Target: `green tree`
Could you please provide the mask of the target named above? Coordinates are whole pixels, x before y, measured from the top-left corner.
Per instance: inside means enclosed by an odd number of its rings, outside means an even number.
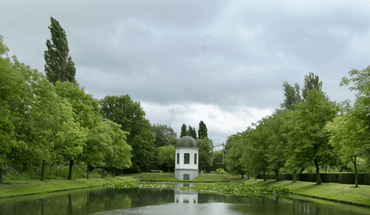
[[[306,101],[307,101],[308,92],[311,90],[315,89],[319,91],[322,91],[322,81],[319,80],[319,76],[315,75],[313,75],[315,74],[311,72],[307,75],[305,75],[304,80],[304,86],[302,90],[302,96],[305,102]]]
[[[197,141],[199,149],[199,166],[205,173],[206,171],[206,169],[210,167],[212,163],[213,151],[213,142],[212,140],[208,138],[203,138],[205,139],[198,139]]]
[[[168,168],[168,172],[170,172],[170,168],[174,166],[175,164],[175,149],[173,145],[169,145],[165,146],[159,147],[159,156],[160,164],[163,165],[163,164],[167,166]]]
[[[46,62],[45,67],[45,71],[47,78],[51,83],[55,85],[57,81],[65,82],[66,81],[71,82],[76,84],[75,76],[76,74],[75,64],[74,64],[70,55],[69,56],[69,51],[66,33],[57,20],[52,17],[50,17],[51,23],[49,27],[51,34],[51,42],[48,38],[46,45],[48,50],[44,52],[44,58]]]
[[[337,114],[338,108],[333,102],[327,101],[323,92],[314,89],[309,91],[306,99],[306,103],[297,104],[296,109],[297,112],[296,125],[299,129],[296,131],[290,133],[291,142],[294,142],[294,150],[299,152],[301,156],[299,158],[302,160],[308,160],[314,163],[316,171],[317,184],[321,184],[321,181],[319,169],[319,165],[322,164],[328,163],[336,157],[331,146],[328,142],[328,133],[324,129],[327,122],[332,121]]]
[[[72,141],[66,145],[70,148],[61,151],[61,152],[65,160],[69,162],[69,174],[68,179],[72,179],[72,169],[74,162],[82,159],[81,154],[83,152],[83,148],[86,146],[87,136],[91,131],[98,126],[102,119],[99,106],[99,101],[95,99],[90,95],[85,93],[84,89],[77,86],[70,82],[59,82],[59,80],[56,84],[56,91],[59,96],[66,101],[71,104],[73,113],[73,122],[75,122],[75,125],[71,123],[65,125],[68,126],[72,126],[73,130],[64,130],[68,133],[70,132],[81,138],[77,139],[73,144],[73,140],[66,137],[65,141]],[[64,146],[60,147],[63,148]]]
[[[350,85],[349,90],[353,91],[357,91],[353,109],[352,113],[351,111],[352,116],[360,120],[370,129],[370,108],[369,110],[370,102],[370,65],[368,67],[362,70],[355,70],[357,69],[352,70],[348,73],[350,77],[343,77],[340,84],[341,86],[346,85]],[[370,138],[367,140],[370,141]]]
[[[0,34],[0,184],[4,183],[3,182],[3,171],[9,159],[8,155],[10,152],[14,144],[16,144],[15,137],[16,136],[14,131],[15,127],[12,121],[11,113],[10,109],[12,101],[18,97],[18,91],[19,87],[17,83],[18,83],[18,77],[14,72],[12,60],[7,56],[8,49],[3,42],[3,38]],[[7,57],[3,57],[4,54]]]
[[[132,153],[131,155],[132,148],[126,141],[129,134],[128,132],[125,132],[121,130],[121,126],[120,125],[109,120],[107,120],[107,124],[110,128],[110,133],[111,138],[110,151],[107,155],[105,159],[106,166],[109,167],[113,169],[113,175],[115,178],[115,169],[125,169],[131,167],[132,163],[131,164]]]
[[[153,124],[152,126],[155,140],[155,144],[158,149],[159,147],[169,145],[169,141],[173,138],[178,136],[170,126],[157,124]]]
[[[241,175],[241,178],[244,178],[244,174],[246,174],[246,168],[247,163],[245,163],[242,159],[242,157],[245,151],[245,148],[242,140],[241,133],[237,133],[239,134],[235,134],[228,137],[228,141],[229,150],[225,157],[225,163],[227,164],[227,168],[228,172]]]
[[[87,139],[85,147],[83,147],[83,151],[81,156],[81,160],[87,165],[87,179],[89,179],[89,174],[91,169],[97,167],[102,167],[106,166],[106,158],[110,153],[114,153],[112,151],[112,145],[113,143],[111,135],[111,129],[107,122],[103,122],[103,117],[101,119],[93,129],[89,129],[89,134],[87,135]]]
[[[122,126],[121,129],[130,133],[127,138],[127,142],[132,148],[132,167],[134,171],[139,172],[145,167],[148,162],[154,158],[155,152],[154,135],[152,131],[152,127],[149,122],[145,117],[145,113],[141,107],[139,102],[133,102],[128,94],[124,96],[107,96],[100,101],[101,111],[105,119],[108,119]]]
[[[206,124],[202,121],[200,121],[198,131],[198,139],[202,139],[208,137],[208,132]]]
[[[187,129],[186,124],[182,124],[180,138],[184,136],[187,136]]]
[[[193,129],[193,127],[189,125],[188,128],[187,132],[187,136],[190,136],[194,138],[195,139],[197,139],[196,131],[194,127]]]
[[[302,99],[300,95],[300,88],[298,84],[296,83],[294,87],[290,85],[289,84],[286,80],[283,84],[284,96],[284,102],[280,104],[280,106],[283,110],[288,109],[293,111],[294,109],[294,108],[293,104],[297,104],[302,102]]]
[[[264,180],[266,180],[266,172],[268,171],[269,165],[268,149],[269,145],[268,138],[272,135],[272,131],[268,128],[267,124],[268,122],[268,118],[263,118],[255,124],[253,122],[252,126],[256,128],[250,129],[242,135],[245,142],[246,148],[245,152],[242,158],[247,164],[252,164],[247,168],[250,174],[251,172],[254,176],[262,171]]]
[[[216,151],[214,152],[214,156],[212,162],[214,164],[219,164],[223,163],[224,156],[223,151],[224,150],[219,150],[221,151]]]
[[[363,125],[362,121],[356,118],[351,115],[351,108],[345,113],[340,115],[334,118],[333,122],[328,122],[325,127],[326,131],[330,132],[330,138],[329,143],[332,145],[339,155],[343,162],[347,163],[349,161],[354,165],[355,173],[355,187],[358,188],[358,182],[357,159],[362,156],[365,157],[365,152],[370,151],[370,145],[368,141],[368,127]]]
[[[169,140],[168,141],[168,145],[172,145],[175,146],[176,145],[178,141],[177,137],[173,137]]]
[[[279,181],[279,171],[283,166],[284,168],[287,158],[285,155],[286,149],[288,142],[284,129],[285,122],[291,119],[292,111],[288,109],[280,112],[279,113],[275,113],[268,118],[267,126],[270,131],[270,135],[267,140],[268,144],[268,156],[269,168],[273,170],[276,176],[276,180]]]
[[[5,81],[1,85],[1,103],[0,107],[1,119],[0,167],[0,175],[6,161],[11,162],[15,166],[25,167],[42,165],[41,180],[44,180],[44,168],[45,161],[49,163],[54,156],[53,149],[56,131],[55,129],[58,125],[57,119],[59,115],[58,110],[61,100],[55,93],[53,86],[47,81],[43,74],[18,61],[14,55],[11,60],[9,57],[4,58],[0,57],[0,67],[1,81]],[[0,49],[2,54],[6,54],[7,48],[1,41]]]

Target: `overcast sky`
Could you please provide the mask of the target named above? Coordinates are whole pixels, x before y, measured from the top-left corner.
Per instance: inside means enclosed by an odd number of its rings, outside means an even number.
[[[164,124],[172,127],[179,137],[182,124],[190,125],[198,130],[199,121],[204,121],[208,129],[208,135],[216,145],[225,142],[228,136],[243,131],[253,123],[270,114],[281,105],[284,99],[282,85],[285,80],[292,85],[298,83],[302,88],[305,75],[312,71],[323,83],[323,89],[333,101],[341,102],[347,99],[354,100],[354,95],[347,88],[339,86],[340,79],[353,69],[363,69],[370,65],[370,1],[362,0],[343,1],[339,0],[288,0],[284,1],[268,0],[253,1],[239,0],[226,1],[210,0],[114,0],[65,0],[61,1],[39,0],[14,0],[1,2],[0,25],[0,34],[10,50],[10,55],[16,55],[19,60],[44,73],[44,55],[46,40],[51,38],[49,28],[51,16],[57,19],[66,32],[71,56],[77,68],[76,80],[85,88],[86,92],[100,99],[107,95],[130,95],[134,101],[139,101],[151,124]]]

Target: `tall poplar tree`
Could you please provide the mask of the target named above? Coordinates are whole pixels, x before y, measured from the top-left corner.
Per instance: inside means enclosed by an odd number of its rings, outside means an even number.
[[[308,92],[311,90],[315,89],[322,92],[322,81],[319,80],[319,76],[315,75],[315,74],[311,72],[307,75],[305,75],[304,80],[304,86],[302,90],[302,96],[305,102],[306,101],[307,101]],[[326,95],[326,100],[328,100],[328,98]]]
[[[60,25],[58,21],[51,16],[51,25],[47,27],[50,29],[51,35],[51,42],[48,38],[46,45],[48,50],[44,52],[44,58],[46,62],[45,67],[45,71],[47,79],[54,85],[55,85],[57,81],[64,82],[68,81],[76,84],[75,76],[76,72],[75,65],[70,55],[68,55],[69,51],[67,39],[66,34],[64,30]]]
[[[182,124],[180,138],[184,136],[187,136],[187,129],[186,124]]]
[[[199,124],[198,135],[198,139],[203,139],[207,137],[208,137],[207,128],[206,124],[202,121],[201,120]]]

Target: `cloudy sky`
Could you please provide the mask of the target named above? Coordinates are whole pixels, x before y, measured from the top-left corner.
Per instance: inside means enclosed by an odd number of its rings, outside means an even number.
[[[362,0],[351,1],[333,0],[263,0],[257,1],[181,0],[65,0],[61,1],[39,0],[14,0],[1,2],[0,25],[0,33],[10,50],[10,55],[16,55],[19,60],[42,72],[45,64],[43,55],[46,48],[46,40],[50,38],[50,16],[57,19],[66,32],[71,56],[76,66],[77,72],[76,79],[85,90],[99,100],[107,95],[130,95],[133,100],[140,102],[151,124],[164,124],[172,127],[179,136],[182,123],[197,128],[201,119],[207,125],[209,137],[213,140],[215,145],[225,142],[228,136],[243,131],[252,123],[270,114],[279,107],[283,100],[282,82],[287,81],[292,85],[298,83],[303,86],[304,75],[312,71],[323,83],[323,91],[329,95],[330,99],[339,102],[349,99],[354,100],[354,95],[347,88],[339,86],[340,79],[353,69],[363,69],[370,65],[370,1]]]

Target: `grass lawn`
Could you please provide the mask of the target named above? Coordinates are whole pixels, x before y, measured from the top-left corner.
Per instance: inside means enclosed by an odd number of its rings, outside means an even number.
[[[292,183],[292,181],[280,181],[270,180],[264,181],[261,179],[256,180],[253,179],[245,180],[246,185],[266,186],[273,186],[285,188],[289,189],[289,191],[298,194],[325,199],[337,200],[339,202],[343,201],[350,202],[354,204],[358,204],[358,203],[370,206],[370,186],[364,185],[359,185],[359,188],[354,188],[354,185],[346,184],[328,183],[324,183],[321,185],[317,185],[312,182],[305,182],[299,181],[296,183]]]
[[[69,190],[101,186],[105,183],[118,183],[131,181],[135,181],[137,180],[129,176],[123,177],[108,177],[103,179],[101,178],[95,178],[89,179],[81,178],[70,180],[53,179],[47,180],[43,182],[39,180],[5,180],[4,184],[0,184],[0,198],[22,196],[26,195],[43,194],[53,192]]]

